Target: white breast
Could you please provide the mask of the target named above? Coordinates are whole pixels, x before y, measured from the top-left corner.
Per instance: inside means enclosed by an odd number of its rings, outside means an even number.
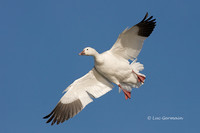
[[[113,54],[108,51],[102,53],[100,58],[103,58],[103,63],[100,64],[96,63],[95,64],[95,68],[105,77],[112,82],[116,84],[118,83],[116,82],[120,82],[128,78],[132,75],[132,70],[131,66],[130,66],[128,61],[123,59],[123,58],[112,55]]]

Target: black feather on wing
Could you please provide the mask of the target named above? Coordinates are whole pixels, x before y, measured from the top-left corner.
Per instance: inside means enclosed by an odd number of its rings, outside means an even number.
[[[149,16],[151,17],[147,18],[148,17],[148,13],[146,13],[146,14],[142,21],[140,22],[136,25],[134,25],[139,27],[138,35],[140,36],[147,37],[151,34],[154,29],[156,25],[156,21],[155,20],[157,19],[153,19],[152,20],[153,16]]]
[[[73,103],[64,104],[61,102],[59,102],[50,114],[42,118],[46,119],[49,118],[46,123],[48,123],[52,121],[51,125],[52,125],[57,122],[58,125],[61,121],[62,124],[65,120],[69,120],[68,119],[73,117],[82,110],[83,107],[81,101],[78,99],[72,102]]]

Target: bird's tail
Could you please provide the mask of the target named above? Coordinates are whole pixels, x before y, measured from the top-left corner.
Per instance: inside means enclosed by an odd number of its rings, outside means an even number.
[[[132,70],[137,74],[145,77],[147,77],[143,74],[139,72],[142,71],[144,69],[144,65],[139,62],[135,62],[138,60],[136,59],[130,64],[132,68]]]
[[[136,59],[130,64],[132,68],[134,75],[135,73],[138,78],[138,80],[137,84],[135,84],[134,88],[139,88],[144,82],[146,78],[147,77],[143,74],[139,72],[142,71],[144,69],[144,65],[139,62],[135,62],[138,60]]]
[[[136,84],[128,85],[130,84],[120,83],[122,87],[123,88],[128,91],[131,92],[132,90],[132,88],[138,88],[143,84],[146,77],[144,74],[140,73],[140,70],[141,72],[144,68],[144,65],[139,62],[135,62],[138,60],[136,59],[130,64],[132,68],[134,74],[136,74],[138,78],[138,82]],[[119,92],[121,92],[121,88],[119,88]]]

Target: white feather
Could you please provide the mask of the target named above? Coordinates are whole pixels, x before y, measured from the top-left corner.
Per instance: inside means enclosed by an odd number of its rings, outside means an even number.
[[[62,97],[60,101],[65,104],[70,103],[78,99],[80,99],[81,102],[83,106],[83,108],[88,104],[93,101],[91,97],[98,98],[103,95],[110,91],[113,87],[113,86],[108,80],[103,77],[93,68],[91,71],[82,77],[74,81],[64,92],[66,92],[63,97]]]
[[[138,35],[139,27],[135,26],[131,27],[130,29],[126,28],[119,36],[117,40],[113,46],[110,50],[112,53],[120,56],[128,60],[128,59],[132,60],[137,57],[140,52],[142,48],[144,40],[148,37],[143,37]]]

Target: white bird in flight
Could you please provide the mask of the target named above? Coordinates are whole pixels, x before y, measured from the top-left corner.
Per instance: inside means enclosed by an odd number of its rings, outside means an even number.
[[[90,47],[86,47],[79,55],[94,56],[94,64],[95,62],[94,68],[82,77],[76,80],[68,87],[63,91],[67,93],[65,93],[56,106],[50,114],[44,117],[44,119],[48,118],[47,123],[52,121],[51,125],[56,124],[62,123],[66,120],[73,117],[86,107],[89,103],[93,101],[92,98],[98,98],[103,95],[112,90],[113,86],[114,87],[112,83],[118,85],[119,91],[123,90],[126,99],[131,98],[131,94],[132,88],[138,88],[143,84],[146,77],[145,75],[140,73],[144,68],[143,65],[138,62],[136,62],[138,54],[139,54],[142,48],[144,40],[151,34],[155,27],[156,23],[152,16],[148,18],[148,14],[147,12],[142,21],[130,28],[125,29],[119,36],[117,40],[111,49],[100,54],[94,49]],[[132,59],[132,63],[128,62]]]

